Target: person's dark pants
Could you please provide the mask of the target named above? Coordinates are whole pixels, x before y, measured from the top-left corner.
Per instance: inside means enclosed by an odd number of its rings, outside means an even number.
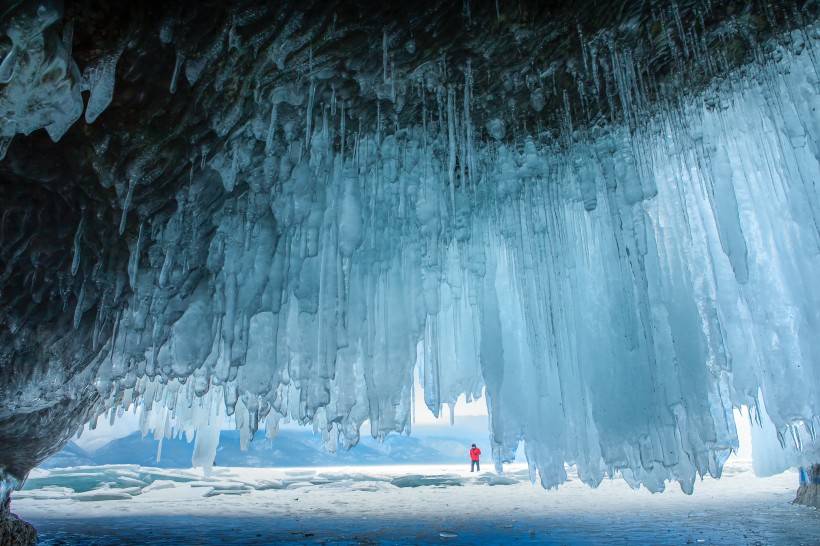
[[[480,472],[480,465],[479,460],[472,460],[471,463],[471,472],[476,471],[476,470]]]

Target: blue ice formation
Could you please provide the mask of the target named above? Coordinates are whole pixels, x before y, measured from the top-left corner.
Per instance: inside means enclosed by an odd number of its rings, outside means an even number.
[[[631,484],[659,492],[670,479],[691,493],[697,475],[720,475],[722,464],[738,444],[732,409],[745,404],[768,433],[755,450],[762,473],[818,459],[815,431],[820,423],[820,111],[820,28],[809,25],[772,44],[769,52],[696,90],[649,100],[651,79],[628,50],[588,47],[577,70],[600,84],[617,122],[587,123],[567,104],[558,136],[534,125],[523,130],[486,106],[491,99],[474,91],[479,72],[430,64],[399,72],[389,68],[392,45],[384,35],[384,71],[366,87],[387,110],[415,100],[413,121],[400,126],[386,115],[362,122],[343,93],[316,96],[324,74],[318,69],[257,97],[252,113],[241,108],[208,121],[225,144],[181,159],[186,179],[167,214],[144,217],[131,204],[136,190],[156,180],[152,156],[121,176],[101,181],[117,193],[119,231],[129,247],[128,263],[113,277],[122,306],[91,305],[85,290],[68,299],[75,329],[97,308],[92,364],[75,374],[59,374],[61,354],[48,355],[30,385],[49,383],[62,393],[99,393],[90,418],[136,403],[143,407],[143,430],[160,438],[186,434],[195,441],[193,465],[211,466],[225,416],[232,416],[246,446],[261,424],[273,436],[284,419],[313,424],[331,450],[355,446],[364,423],[373,437],[411,431],[414,369],[418,366],[426,405],[435,413],[461,396],[487,396],[492,456],[499,468],[524,440],[533,479],[550,488],[566,480],[565,463],[576,465],[582,480],[593,487],[618,472]],[[44,126],[56,141],[85,111],[85,123],[98,123],[116,92],[117,50],[80,75],[65,44],[26,26],[32,38],[20,39],[0,66],[0,105],[16,112],[0,130],[6,147],[12,136]],[[545,70],[521,107],[539,113],[547,97],[563,94]],[[199,65],[179,54],[168,89],[199,85]],[[13,59],[22,43],[31,52],[51,48],[48,59],[60,77],[36,80],[37,57]],[[32,387],[15,398],[16,407],[39,407],[43,390]],[[778,443],[778,462],[766,464],[770,441]],[[72,270],[85,268],[77,245]],[[38,18],[43,29],[58,16]],[[79,222],[75,241],[86,237]]]

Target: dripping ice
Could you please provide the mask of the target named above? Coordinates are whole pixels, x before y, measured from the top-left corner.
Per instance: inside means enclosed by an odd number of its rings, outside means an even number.
[[[500,116],[474,127],[470,68],[452,83],[422,69],[402,83],[390,63],[390,40],[385,32],[381,101],[399,102],[412,93],[422,101],[422,119],[407,127],[391,126],[378,108],[375,126],[361,125],[342,98],[319,102],[313,77],[258,98],[258,115],[239,131],[227,120],[214,120],[214,132],[228,140],[223,148],[205,151],[191,169],[190,182],[168,221],[139,227],[125,277],[133,296],[118,317],[114,335],[101,350],[96,385],[106,396],[103,412],[133,402],[143,405],[143,429],[160,439],[184,433],[195,440],[194,465],[210,466],[224,414],[232,416],[246,446],[264,420],[266,433],[274,435],[281,420],[312,422],[331,448],[355,446],[364,422],[374,437],[411,430],[413,371],[418,365],[426,403],[435,414],[462,395],[488,397],[492,455],[499,469],[524,440],[527,460],[545,488],[565,481],[564,462],[577,465],[580,477],[592,487],[615,472],[654,491],[674,479],[689,493],[698,475],[716,475],[737,441],[731,408],[741,405],[762,409],[762,418],[785,441],[802,447],[789,452],[790,462],[816,460],[820,369],[820,290],[813,275],[820,269],[820,197],[815,181],[820,165],[816,28],[794,34],[806,47],[750,68],[753,74],[717,83],[677,105],[649,106],[628,52],[599,65],[591,48],[589,71],[615,85],[622,123],[579,130],[568,103],[564,114],[568,143],[548,141],[536,133],[515,135]],[[65,117],[49,123],[57,139],[78,117],[79,89],[92,91],[84,119],[92,124],[112,100],[118,54],[91,68],[67,87]],[[145,173],[136,171],[115,185],[123,205],[119,233],[124,237],[134,187]],[[546,79],[530,95],[530,107],[539,112],[550,89]],[[198,229],[215,231],[206,249],[190,246]],[[185,58],[180,52],[167,89],[176,93]],[[203,214],[217,194],[226,198],[213,219]],[[304,108],[304,127],[298,127],[282,113]],[[199,68],[184,64],[187,83],[196,84]],[[56,62],[66,62],[65,47],[55,43]],[[79,293],[75,326],[85,310]]]
[[[761,68],[761,76],[778,89],[776,112],[753,82],[733,94],[713,88],[718,106],[702,99],[652,119],[631,135],[625,127],[587,136],[569,150],[557,153],[528,137],[515,147],[505,144],[500,126],[488,130],[495,140],[467,143],[469,108],[457,103],[454,87],[442,90],[442,130],[409,126],[398,134],[359,134],[346,153],[332,152],[329,143],[345,119],[324,107],[304,150],[298,134],[276,126],[276,101],[272,102],[263,158],[249,157],[248,143],[233,141],[233,159],[214,166],[229,190],[243,178],[250,189],[227,204],[208,253],[209,278],[200,282],[164,345],[145,357],[143,347],[114,346],[111,361],[146,360],[153,369],[132,383],[150,410],[175,404],[174,430],[190,429],[188,412],[207,415],[216,399],[195,396],[219,388],[219,401],[244,429],[256,430],[258,419],[312,421],[336,444],[354,445],[365,420],[374,436],[408,430],[413,367],[419,365],[427,403],[435,413],[462,393],[477,397],[487,387],[494,459],[508,460],[521,439],[544,487],[554,486],[565,479],[563,462],[575,463],[585,481],[593,486],[614,469],[655,491],[674,478],[689,492],[697,475],[716,474],[736,442],[731,406],[766,404],[768,416],[779,431],[816,419],[816,343],[818,290],[809,273],[818,269],[817,192],[806,173],[818,172],[816,96],[801,79],[814,72],[806,54],[789,60],[800,67],[786,76]],[[189,207],[180,207],[182,217],[146,243],[162,248],[171,268],[179,267]],[[144,317],[129,308],[123,321],[164,323],[164,316]],[[189,199],[196,199],[209,171],[196,172]],[[160,379],[192,375],[185,385],[153,387]],[[199,427],[197,454],[214,432]],[[274,167],[280,183],[272,186],[261,173]],[[164,284],[160,281],[137,284],[136,295]],[[472,181],[461,178],[467,156]],[[157,274],[140,263],[138,277]]]

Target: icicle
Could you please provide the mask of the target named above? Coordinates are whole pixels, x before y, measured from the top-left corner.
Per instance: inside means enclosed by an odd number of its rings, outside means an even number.
[[[11,81],[19,52],[19,49],[15,43],[0,65],[0,84],[7,84]]]
[[[238,150],[234,148],[231,155],[231,166],[228,175],[223,178],[223,186],[227,192],[232,192],[234,189],[236,181],[236,177],[238,172],[238,161],[239,157]]]
[[[83,215],[76,231],[73,243],[73,257],[71,269],[71,275],[76,276],[80,264],[81,254],[81,241],[84,231],[85,215]]]
[[[464,119],[466,139],[466,152],[467,176],[472,184],[475,167],[474,158],[473,130],[471,114],[472,100],[472,87],[473,83],[471,63],[468,59],[465,77],[464,94]]]
[[[176,57],[176,61],[169,88],[171,94],[174,94],[177,88],[178,79],[180,71],[186,59],[185,54],[178,50]]]
[[[66,49],[68,55],[71,56],[73,47],[74,19],[71,19],[66,22],[63,28],[62,41]]]
[[[274,97],[272,101],[270,121],[266,141],[265,151],[268,156],[272,155],[274,148],[274,142],[278,111],[278,102]]]
[[[136,280],[138,271],[142,240],[143,239],[144,223],[140,223],[140,226],[137,239],[133,253],[131,257],[131,261],[129,271],[129,280],[132,290],[135,290],[135,296],[136,294]]]
[[[395,105],[397,100],[396,93],[396,80],[394,72],[395,72],[395,63],[391,63],[391,75],[390,79],[391,87],[391,102]]]
[[[383,82],[386,86],[388,79],[387,74],[388,74],[387,70],[388,66],[388,39],[387,32],[385,29],[383,32]]]
[[[448,147],[449,151],[448,162],[448,168],[449,188],[450,194],[453,229],[455,230],[456,214],[455,189],[456,147],[455,124],[455,112],[454,100],[455,91],[451,86],[448,90],[447,101]]]
[[[343,164],[344,162],[345,153],[346,145],[345,147],[346,131],[346,123],[345,104],[346,103],[342,102],[341,110],[340,123],[340,153]]]
[[[309,96],[309,99],[306,111],[305,145],[306,152],[309,152],[312,129],[313,109],[316,88],[315,83],[311,80]]]
[[[85,282],[83,282],[79,293],[77,296],[77,302],[73,318],[73,328],[76,330],[79,326],[81,322],[82,316],[85,310],[86,288]]]
[[[381,112],[381,101],[377,101],[376,124],[376,136],[375,140],[376,146],[380,146],[382,141],[381,132],[381,123],[382,119]]]
[[[129,182],[128,188],[123,205],[122,213],[119,228],[119,234],[121,235],[124,233],[127,220],[127,215],[129,211],[133,193],[136,183],[135,179],[132,178]]]

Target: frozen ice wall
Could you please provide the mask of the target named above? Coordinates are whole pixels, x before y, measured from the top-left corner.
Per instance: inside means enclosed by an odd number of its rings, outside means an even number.
[[[116,386],[111,401],[118,404],[123,388],[154,411],[170,411],[164,425],[182,431],[218,400],[241,426],[254,432],[262,418],[273,432],[282,417],[314,422],[331,444],[354,445],[365,420],[374,436],[409,430],[412,367],[420,365],[426,403],[435,412],[463,392],[476,397],[485,383],[491,411],[491,436],[495,461],[508,460],[523,439],[528,459],[547,488],[565,480],[564,462],[576,463],[584,480],[593,485],[617,469],[631,482],[659,490],[671,478],[690,491],[697,474],[717,474],[736,441],[732,405],[765,403],[768,417],[787,442],[812,443],[818,412],[820,302],[817,187],[820,119],[814,56],[820,52],[812,39],[799,54],[786,51],[780,64],[753,68],[751,75],[715,85],[696,100],[660,110],[638,128],[621,127],[580,134],[566,152],[541,145],[534,137],[523,138],[518,148],[492,142],[468,143],[470,105],[449,94],[440,129],[418,125],[387,134],[362,134],[346,154],[330,151],[344,113],[325,106],[308,134],[289,134],[273,122],[266,133],[237,136],[230,150],[192,172],[190,190],[179,198],[178,212],[165,225],[142,230],[147,259],[132,262],[133,304],[124,310],[99,380]],[[189,303],[180,312],[156,297],[167,285],[183,281],[191,250],[180,244],[192,228],[205,185],[221,182],[228,188],[243,177],[249,190],[225,203],[206,256],[207,276],[190,288]],[[260,158],[249,151],[257,139],[271,142],[269,155]],[[200,398],[218,385],[224,396]],[[164,328],[169,332],[165,343],[153,342]]]
[[[188,181],[176,195],[172,212],[143,221],[128,240],[129,260],[117,288],[127,296],[112,316],[100,314],[96,350],[92,383],[101,397],[93,414],[142,403],[145,428],[159,439],[184,432],[196,438],[194,464],[211,465],[224,415],[231,415],[248,442],[263,420],[270,435],[284,418],[315,424],[331,449],[356,445],[363,422],[372,436],[411,431],[413,368],[419,366],[426,404],[435,412],[461,395],[489,397],[491,454],[499,467],[524,440],[533,478],[550,488],[565,480],[564,462],[577,465],[582,480],[593,486],[615,472],[656,492],[672,479],[690,492],[697,475],[718,474],[737,441],[731,408],[742,404],[758,408],[796,463],[818,459],[815,429],[820,423],[820,282],[820,192],[818,29],[812,26],[793,33],[767,55],[700,90],[648,102],[645,77],[626,53],[586,51],[587,72],[602,80],[619,123],[579,123],[567,105],[560,139],[534,127],[523,133],[499,116],[475,123],[488,107],[474,96],[470,64],[446,82],[441,68],[427,67],[399,81],[388,67],[387,36],[378,100],[394,106],[412,93],[420,105],[413,122],[400,125],[379,110],[374,120],[357,119],[341,98],[317,99],[318,73],[259,97],[251,116],[211,119],[212,128],[226,143],[195,158],[165,158],[186,165]],[[124,230],[137,175],[129,180],[111,180],[122,208],[120,232]],[[182,72],[194,86],[197,72],[180,57],[169,90],[173,93]],[[72,312],[77,326],[88,308],[81,291]],[[543,88],[534,89],[530,107],[543,107]],[[106,108],[90,82],[93,104]]]

